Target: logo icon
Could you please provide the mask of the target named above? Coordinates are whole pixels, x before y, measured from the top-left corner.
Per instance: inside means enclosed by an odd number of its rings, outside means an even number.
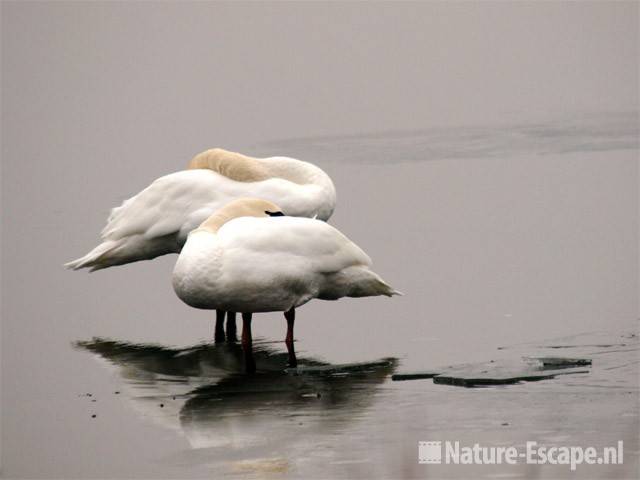
[[[419,441],[418,444],[418,464],[442,464],[442,441]]]

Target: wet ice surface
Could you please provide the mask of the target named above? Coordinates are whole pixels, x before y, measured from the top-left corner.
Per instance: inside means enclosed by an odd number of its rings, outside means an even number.
[[[636,332],[616,334],[602,332],[559,338],[540,343],[513,345],[496,349],[496,358],[481,364],[438,368],[446,375],[483,372],[484,378],[504,378],[504,365],[519,361],[530,365],[529,371],[557,369],[561,359],[592,359],[591,365],[567,369],[554,378],[499,387],[463,388],[434,384],[430,379],[391,383],[390,376],[399,369],[397,358],[337,365],[302,357],[298,369],[286,369],[286,353],[271,342],[256,342],[255,353],[258,372],[254,375],[244,375],[242,350],[238,344],[205,344],[182,349],[98,339],[76,343],[77,348],[85,350],[115,366],[120,377],[122,397],[146,420],[185,437],[190,447],[163,461],[176,465],[205,465],[219,473],[263,476],[267,472],[293,477],[318,478],[327,475],[340,478],[441,477],[464,477],[472,473],[469,466],[416,465],[418,440],[456,440],[468,445],[478,442],[491,446],[513,445],[524,450],[525,442],[533,439],[541,445],[615,446],[618,440],[625,441],[625,464],[621,466],[581,466],[577,475],[587,478],[630,475],[638,465],[638,383],[640,344]],[[483,466],[474,476],[525,477],[538,470],[536,466]],[[543,466],[539,472],[553,477],[568,476],[567,466]],[[552,367],[542,365],[539,359],[551,359]]]

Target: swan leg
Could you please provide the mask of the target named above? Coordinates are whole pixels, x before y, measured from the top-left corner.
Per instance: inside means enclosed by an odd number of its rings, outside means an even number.
[[[252,334],[251,329],[252,313],[242,313],[243,326],[242,333],[242,347],[244,352],[246,372],[249,373],[255,373],[256,369],[255,361],[253,356],[252,347]]]
[[[287,332],[285,342],[289,355],[288,366],[293,368],[297,367],[297,361],[295,353],[294,344],[294,332],[295,310],[294,308],[289,309],[291,310],[285,312],[284,315],[287,322]]]
[[[216,310],[216,320],[214,338],[215,343],[223,342],[225,338],[224,327],[224,320],[226,311],[222,310]]]
[[[226,342],[237,342],[236,312],[231,312],[227,312],[226,333]]]

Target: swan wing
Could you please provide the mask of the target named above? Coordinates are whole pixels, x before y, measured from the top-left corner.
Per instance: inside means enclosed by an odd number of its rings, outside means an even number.
[[[122,205],[113,209],[101,234],[102,242],[84,256],[65,264],[69,268],[75,269],[88,268],[92,271],[142,260],[151,259],[168,253],[179,252],[189,232],[195,228],[215,210],[229,200],[228,188],[215,188],[227,181],[216,173],[204,170],[192,170],[174,173],[159,178],[138,194],[124,201]]]
[[[120,206],[113,209],[101,234],[104,240],[115,240],[135,235],[143,235],[146,239],[151,239],[177,233],[185,230],[189,231],[197,226],[197,221],[203,218],[214,208],[228,199],[228,195],[217,187],[218,174],[205,170],[191,170],[178,172],[158,178],[138,194],[127,200]]]

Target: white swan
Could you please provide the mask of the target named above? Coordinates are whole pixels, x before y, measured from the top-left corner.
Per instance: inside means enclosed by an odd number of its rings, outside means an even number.
[[[92,271],[138,261],[151,259],[164,254],[180,252],[188,234],[217,210],[234,199],[248,196],[262,198],[278,203],[292,216],[315,217],[326,221],[333,212],[336,200],[335,188],[329,176],[319,168],[309,163],[286,157],[254,158],[217,148],[197,154],[189,164],[188,169],[161,177],[139,193],[112,210],[106,225],[101,233],[102,243],[82,257],[67,263],[66,267],[74,269],[88,268]]]
[[[357,297],[401,294],[386,283],[370,269],[372,261],[361,249],[336,229],[324,222],[314,219],[284,216],[279,206],[265,200],[248,198],[235,200],[216,212],[190,233],[177,261],[173,273],[173,287],[179,298],[192,307],[242,312],[243,321],[242,342],[246,352],[251,351],[251,314],[258,312],[284,311],[288,326],[286,340],[291,366],[297,365],[293,348],[293,327],[296,308],[314,298],[332,300],[347,296]],[[255,369],[251,357],[247,356],[247,371]]]

